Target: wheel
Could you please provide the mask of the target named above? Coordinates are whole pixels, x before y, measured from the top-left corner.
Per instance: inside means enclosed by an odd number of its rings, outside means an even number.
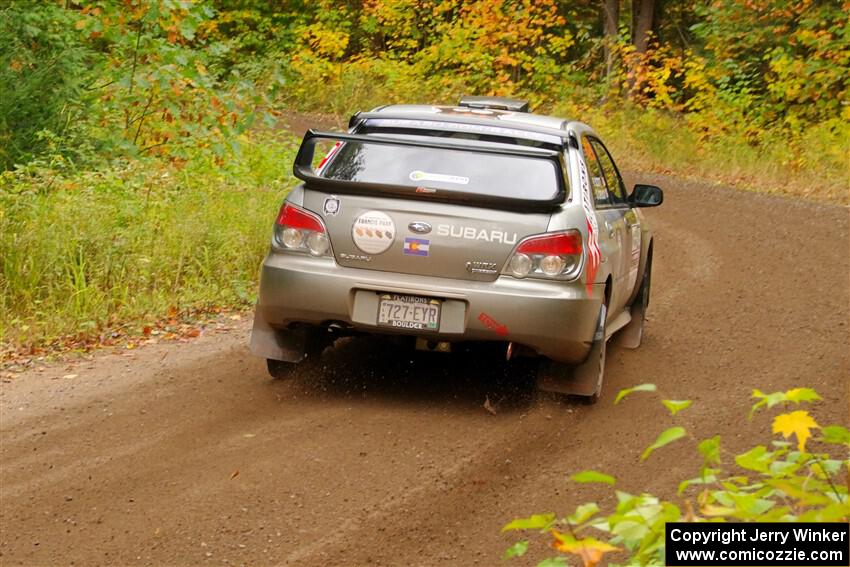
[[[643,301],[644,310],[648,307],[650,298],[651,281],[652,263],[652,251],[650,248],[650,251],[647,262],[647,266],[644,274],[642,286],[641,291],[644,294]]]
[[[276,379],[287,379],[292,377],[297,366],[296,363],[289,362],[271,359],[267,359],[267,368],[270,375]]]

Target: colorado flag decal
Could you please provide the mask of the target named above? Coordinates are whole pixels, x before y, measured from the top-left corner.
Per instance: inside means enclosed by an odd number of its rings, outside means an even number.
[[[409,237],[404,238],[403,252],[405,255],[428,256],[429,254],[430,242],[428,239],[424,239]]]

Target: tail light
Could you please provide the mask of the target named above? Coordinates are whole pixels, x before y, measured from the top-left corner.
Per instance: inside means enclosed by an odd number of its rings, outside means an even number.
[[[307,253],[313,256],[330,256],[330,244],[323,221],[318,216],[285,201],[281,208],[274,228],[273,243],[276,249],[297,252]]]
[[[519,243],[503,271],[517,278],[530,277],[540,277],[558,279],[568,279],[575,276],[580,268],[583,250],[581,233],[574,229],[561,232],[529,237]]]

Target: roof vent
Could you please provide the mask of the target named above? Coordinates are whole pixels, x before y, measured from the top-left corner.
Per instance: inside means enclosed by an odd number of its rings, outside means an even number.
[[[518,112],[529,112],[529,105],[528,101],[503,97],[485,96],[462,96],[458,106],[471,108],[494,109]]]

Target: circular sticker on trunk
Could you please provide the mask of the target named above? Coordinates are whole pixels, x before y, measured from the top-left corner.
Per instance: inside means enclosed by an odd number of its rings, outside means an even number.
[[[385,213],[378,211],[369,211],[357,217],[352,229],[352,237],[355,244],[360,250],[368,254],[379,254],[387,250],[394,241],[395,233],[395,227],[391,218]]]

